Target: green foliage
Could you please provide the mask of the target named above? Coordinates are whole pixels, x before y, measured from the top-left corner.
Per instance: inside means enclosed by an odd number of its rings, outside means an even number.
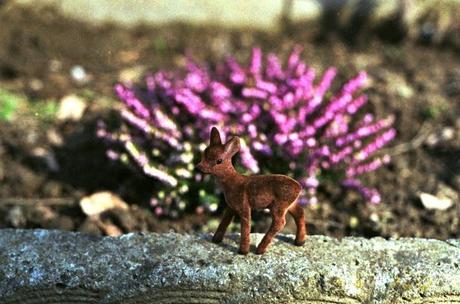
[[[441,109],[439,107],[433,106],[428,106],[430,107],[426,107],[423,111],[423,116],[426,118],[430,119],[434,119],[438,118],[441,113]]]
[[[97,97],[97,93],[95,91],[86,88],[79,92],[78,95],[79,95],[85,99],[88,100],[92,100],[96,98]]]
[[[160,36],[159,36],[155,38],[154,38],[153,42],[153,46],[156,52],[161,53],[165,53],[167,49],[167,44],[164,38]]]
[[[199,197],[200,205],[207,206],[209,209],[213,211],[217,210],[219,203],[219,199],[215,194],[206,192],[203,188],[199,192]]]
[[[35,103],[31,108],[31,110],[34,114],[36,116],[43,120],[48,121],[49,121],[53,120],[58,110],[58,104],[56,101],[52,100],[46,100],[44,101],[40,101]]]
[[[23,100],[21,97],[5,90],[0,89],[0,120],[9,121],[13,119],[14,115],[17,110],[18,106]]]
[[[444,111],[444,107],[439,105],[440,106],[430,105],[432,106],[428,106],[424,109],[423,110],[423,116],[428,119],[437,119]]]
[[[14,119],[17,113],[21,112],[21,115],[31,115],[35,116],[40,119],[46,121],[52,121],[57,113],[58,107],[58,103],[54,100],[39,100],[35,101],[29,100],[25,97],[21,95],[17,94],[11,92],[6,90],[0,89],[0,120],[6,121],[10,121]]]

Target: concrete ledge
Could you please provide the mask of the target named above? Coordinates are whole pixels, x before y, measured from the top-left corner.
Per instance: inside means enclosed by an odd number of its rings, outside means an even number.
[[[355,17],[366,17],[370,26],[377,26],[387,22],[393,22],[395,17],[402,18],[402,22],[409,26],[413,26],[428,13],[440,20],[429,26],[439,26],[439,30],[444,31],[451,23],[455,22],[459,10],[460,0],[417,0],[413,1],[385,0],[360,1],[354,0],[247,0],[165,0],[159,1],[139,0],[11,0],[12,5],[24,5],[34,8],[49,6],[53,7],[67,16],[98,24],[107,22],[111,22],[130,26],[140,24],[162,25],[173,22],[181,22],[211,26],[217,26],[244,28],[248,27],[266,30],[273,30],[278,28],[283,21],[298,22],[320,22],[324,13],[332,13],[336,18],[335,22],[341,25],[346,25],[352,22]]]
[[[129,234],[116,238],[107,237],[101,238],[61,231],[0,229],[0,303],[460,303],[460,240],[445,241],[409,238],[397,240],[350,238],[339,240],[322,236],[310,236],[303,247],[292,246],[292,236],[279,236],[266,255],[259,256],[254,254],[243,256],[236,254],[239,235],[229,235],[221,245],[211,244],[209,235],[151,234]],[[262,234],[252,234],[252,247],[262,238]]]

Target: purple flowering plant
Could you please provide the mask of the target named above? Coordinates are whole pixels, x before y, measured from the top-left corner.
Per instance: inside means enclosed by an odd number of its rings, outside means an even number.
[[[233,57],[228,58],[214,68],[198,64],[189,58],[184,69],[172,71],[159,71],[146,77],[146,83],[143,87],[124,84],[116,84],[115,91],[125,106],[120,112],[124,122],[122,128],[111,130],[101,121],[97,133],[109,143],[108,156],[139,168],[147,175],[162,183],[150,201],[157,215],[176,215],[188,207],[187,202],[198,198],[201,203],[197,206],[199,212],[217,209],[218,194],[210,181],[195,172],[194,165],[199,159],[212,126],[216,126],[225,134],[234,134],[242,137],[242,146],[239,155],[242,167],[252,173],[290,173],[304,185],[305,192],[299,204],[317,203],[317,188],[326,176],[331,176],[344,187],[358,191],[367,202],[378,204],[381,200],[378,190],[366,186],[359,178],[391,161],[389,155],[382,155],[379,150],[393,140],[396,134],[393,124],[395,118],[391,115],[382,119],[376,119],[373,114],[364,112],[362,108],[368,101],[366,95],[361,93],[367,82],[367,75],[364,71],[348,81],[337,92],[329,93],[330,88],[336,75],[336,68],[329,68],[320,78],[300,57],[301,47],[295,46],[284,64],[273,52],[264,56],[260,48],[254,48],[248,66],[242,65]]]

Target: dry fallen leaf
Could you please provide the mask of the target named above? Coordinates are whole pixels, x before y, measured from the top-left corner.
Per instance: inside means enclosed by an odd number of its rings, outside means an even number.
[[[86,215],[91,216],[97,216],[102,213],[106,211],[111,209],[118,208],[126,210],[130,207],[118,196],[108,191],[104,191],[102,192],[98,192],[88,196],[82,198],[79,203],[82,210]]]
[[[439,198],[433,195],[426,193],[421,192],[419,196],[423,205],[426,209],[435,210],[446,210],[453,205],[453,201],[451,199],[447,198]]]

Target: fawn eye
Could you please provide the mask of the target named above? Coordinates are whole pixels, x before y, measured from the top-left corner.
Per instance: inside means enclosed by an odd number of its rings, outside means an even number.
[[[222,159],[218,159],[216,162],[216,164],[221,164],[222,163]]]

